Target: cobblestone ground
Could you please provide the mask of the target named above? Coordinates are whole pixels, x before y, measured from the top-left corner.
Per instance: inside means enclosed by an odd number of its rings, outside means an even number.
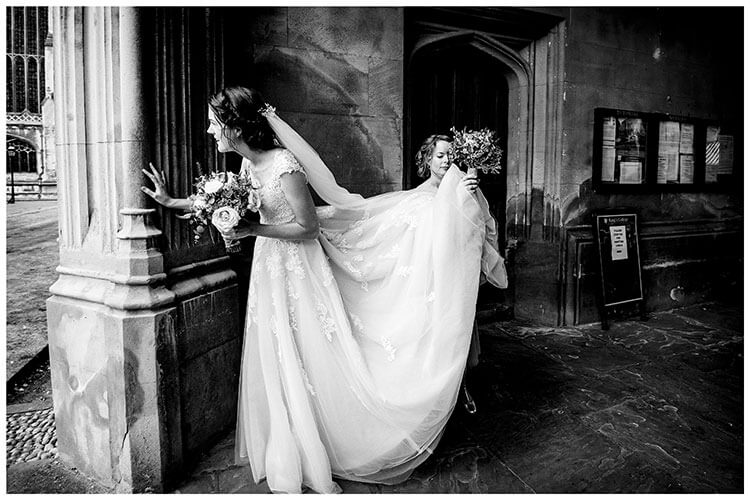
[[[53,408],[16,413],[9,413],[6,417],[7,428],[6,439],[6,455],[7,465],[35,460],[57,458],[57,440],[55,430]]]

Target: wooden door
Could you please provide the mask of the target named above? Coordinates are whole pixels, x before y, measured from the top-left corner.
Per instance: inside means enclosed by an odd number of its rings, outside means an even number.
[[[507,152],[508,87],[503,65],[490,56],[469,45],[449,47],[426,48],[416,54],[407,70],[407,126],[406,132],[408,156],[406,160],[405,187],[412,188],[424,181],[417,176],[414,157],[423,140],[431,134],[449,134],[450,127],[475,129],[488,128],[497,132],[503,150]],[[490,205],[490,209],[498,224],[500,249],[504,248],[506,191],[506,176],[504,172],[496,175],[482,175],[480,186]],[[484,308],[504,302],[504,294],[493,287],[486,285],[480,288],[479,307]]]

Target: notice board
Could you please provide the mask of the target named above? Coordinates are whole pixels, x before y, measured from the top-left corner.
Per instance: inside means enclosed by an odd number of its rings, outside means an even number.
[[[630,193],[728,191],[742,189],[741,161],[743,149],[741,134],[735,127],[712,120],[671,114],[643,112],[605,108],[594,108],[594,130],[592,158],[592,184],[594,191],[602,193]]]
[[[640,257],[639,252],[637,215],[633,213],[611,213],[607,214],[596,214],[595,220],[596,241],[600,266],[600,273],[602,297],[602,305],[606,307],[643,300]]]

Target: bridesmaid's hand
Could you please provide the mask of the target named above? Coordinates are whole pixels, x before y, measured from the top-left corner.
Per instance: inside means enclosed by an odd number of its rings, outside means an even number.
[[[472,175],[468,174],[463,177],[462,182],[466,190],[470,193],[474,193],[478,188],[479,181],[476,174]]]
[[[157,170],[152,163],[148,163],[151,171],[142,168],[142,172],[154,183],[154,189],[152,190],[144,186],[141,186],[141,190],[161,205],[170,209],[174,202],[174,199],[169,194],[166,189],[166,183],[163,171]]]

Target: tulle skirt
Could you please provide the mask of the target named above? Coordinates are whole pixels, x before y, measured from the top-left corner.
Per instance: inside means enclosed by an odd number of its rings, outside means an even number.
[[[506,271],[491,238],[492,227],[485,202],[467,193],[459,183],[460,173],[451,168],[438,190],[424,187],[371,198],[362,209],[347,211],[325,207],[318,209],[322,234],[317,240],[297,241],[257,238],[250,281],[239,398],[236,456],[239,463],[250,463],[255,482],[265,479],[273,492],[300,492],[303,485],[323,494],[340,491],[331,476],[358,481],[392,484],[403,481],[434,451],[457,399],[471,338],[480,273],[484,271],[493,282],[503,282]]]

